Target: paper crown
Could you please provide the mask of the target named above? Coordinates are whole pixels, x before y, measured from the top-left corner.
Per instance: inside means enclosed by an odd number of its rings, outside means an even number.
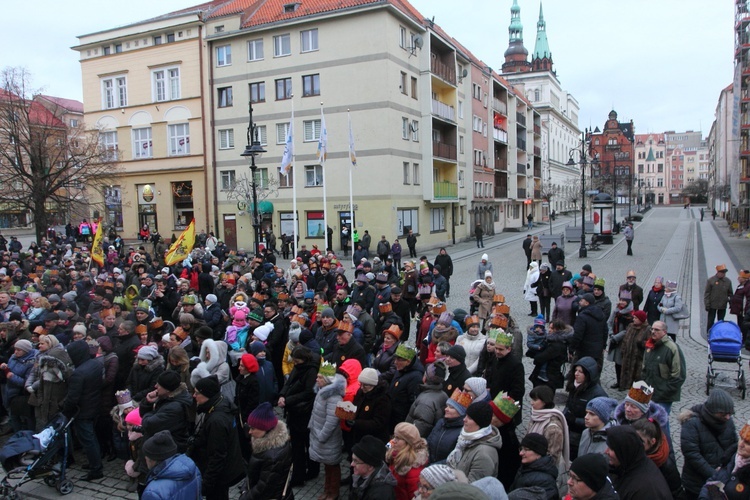
[[[433,307],[432,313],[437,316],[447,311],[447,305],[443,302],[437,302]]]
[[[493,315],[490,321],[490,326],[496,328],[500,328],[504,329],[508,327],[508,319],[505,315],[501,314],[496,314],[498,315]]]
[[[501,328],[490,328],[487,334],[487,338],[495,343],[499,334],[504,333],[504,330]]]
[[[163,319],[159,317],[155,317],[150,321],[149,326],[149,328],[153,330],[157,330],[163,327],[164,325]]]
[[[511,334],[507,333],[502,329],[500,334],[499,332],[496,339],[496,345],[502,345],[508,347],[512,346],[515,337]]]
[[[378,307],[380,313],[383,314],[388,313],[392,311],[392,304],[389,302],[383,302],[385,303],[380,303]]]
[[[400,344],[397,348],[394,355],[397,357],[410,361],[416,357],[416,351],[412,348],[409,347],[404,344]]]
[[[519,403],[514,400],[504,392],[500,392],[490,404],[493,414],[504,424],[510,423],[520,408]]]
[[[262,304],[266,300],[265,295],[264,295],[259,292],[254,292],[251,298],[251,299],[258,302]]]
[[[739,433],[740,438],[747,442],[750,442],[750,421],[748,421],[741,429]]]
[[[305,311],[297,305],[293,305],[291,309],[291,314],[296,315],[298,315]]]
[[[427,306],[429,306],[433,307],[440,303],[439,299],[435,296],[431,296],[427,303]]]
[[[453,392],[450,398],[453,401],[464,408],[468,408],[468,406],[472,403],[473,399],[471,395],[465,392],[458,388],[456,388]]]
[[[328,361],[323,361],[319,370],[319,374],[323,376],[329,377],[333,377],[336,373],[337,364],[333,363],[329,363]]]
[[[353,323],[346,321],[341,320],[343,321],[339,321],[336,329],[338,333],[339,332],[353,333],[354,327]]]
[[[383,330],[383,334],[389,334],[394,337],[398,340],[401,336],[403,334],[403,330],[396,324],[391,324],[387,329]]]
[[[493,310],[496,314],[502,314],[507,316],[510,312],[510,307],[506,304],[502,304],[494,307]]]
[[[475,325],[479,325],[480,320],[478,316],[476,315],[472,315],[470,316],[466,316],[464,320],[465,325],[467,329],[471,326]]]
[[[99,311],[99,316],[102,320],[108,316],[112,316],[116,315],[116,312],[112,309],[103,309]]]
[[[11,286],[9,290],[10,293],[13,294],[20,292],[21,290],[20,286]]]
[[[120,296],[118,296],[114,298],[112,302],[114,304],[112,305],[117,304],[121,306],[125,305],[125,301],[124,297]]]
[[[284,292],[278,293],[277,300],[288,300],[289,298],[289,294]]]
[[[151,306],[151,302],[147,299],[145,299],[137,302],[137,308],[145,309],[147,311],[149,310]]]
[[[426,261],[425,263],[424,261],[422,262],[420,262],[419,267],[420,271],[427,269],[429,269],[429,266]]]
[[[642,381],[636,381],[630,389],[628,393],[628,397],[639,403],[646,405],[650,403],[653,393],[653,387],[649,386],[646,382]]]
[[[632,300],[632,296],[630,291],[626,290],[622,290],[619,295],[619,299],[628,301]]]
[[[124,390],[116,391],[115,395],[117,402],[117,404],[125,404],[131,401],[132,401],[131,392],[127,389]]]
[[[492,303],[495,304],[501,304],[505,302],[505,298],[504,295],[500,294],[496,294],[493,296]]]
[[[135,328],[135,333],[139,335],[142,334],[144,334],[148,332],[148,329],[146,325],[142,324],[138,324]]]
[[[605,287],[605,279],[603,278],[596,278],[594,281],[594,286],[599,287]]]
[[[195,305],[196,303],[196,298],[194,295],[190,294],[191,295],[185,295],[182,299],[182,304],[185,305]]]

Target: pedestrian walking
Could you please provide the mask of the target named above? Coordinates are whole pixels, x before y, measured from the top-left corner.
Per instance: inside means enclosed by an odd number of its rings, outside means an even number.
[[[727,269],[724,264],[720,264],[715,267],[717,273],[707,280],[704,291],[704,306],[708,314],[706,330],[708,332],[713,325],[716,319],[723,321],[725,317],[727,306],[733,295],[733,290],[731,280],[726,277]]]
[[[633,256],[632,248],[632,244],[634,237],[634,231],[632,223],[628,223],[623,230],[623,234],[625,238],[627,245],[627,251],[626,255]]]
[[[439,266],[440,274],[446,279],[446,291],[445,296],[450,298],[450,278],[453,273],[453,263],[451,258],[444,247],[441,247],[438,255],[435,259],[434,264],[435,267]],[[748,286],[748,290],[750,290],[750,286]]]
[[[477,248],[484,248],[483,238],[484,232],[484,231],[481,226],[481,223],[477,223],[475,227],[475,235],[477,246]]]
[[[410,258],[417,258],[416,246],[417,240],[416,234],[414,236],[413,230],[409,230],[406,240],[408,248],[409,248]]]
[[[527,220],[528,226],[528,230],[532,230],[533,228],[533,222],[534,218],[532,213],[529,213],[526,218]]]
[[[531,262],[531,252],[532,238],[531,234],[527,234],[526,238],[523,240],[522,247],[526,256],[527,263],[526,264],[526,268],[527,270]]]
[[[701,208],[700,211],[700,216],[701,218],[700,217],[701,223],[704,219],[704,208]]]

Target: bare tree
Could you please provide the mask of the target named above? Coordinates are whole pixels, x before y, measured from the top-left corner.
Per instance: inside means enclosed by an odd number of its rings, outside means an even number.
[[[82,122],[76,127],[69,126],[59,118],[60,114],[42,105],[35,97],[40,93],[30,90],[30,74],[24,68],[5,68],[2,72],[2,88],[0,92],[0,206],[0,210],[29,212],[34,226],[38,242],[43,239],[56,214],[69,211],[72,203],[89,203],[90,196],[83,194],[87,190],[101,190],[104,186],[112,184],[117,172],[117,167],[111,156],[111,152],[101,150],[96,131],[86,131]]]
[[[237,200],[239,209],[247,212],[252,218],[252,180],[247,174],[243,173],[235,180],[234,184],[227,193],[227,198],[231,200]],[[279,179],[271,177],[260,177],[260,170],[257,176],[257,198],[259,203],[271,196],[278,197]]]

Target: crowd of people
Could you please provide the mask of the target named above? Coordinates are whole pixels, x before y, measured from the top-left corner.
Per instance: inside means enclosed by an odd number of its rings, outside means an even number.
[[[132,490],[142,498],[230,498],[230,489],[244,499],[293,498],[293,489],[325,475],[320,499],[571,498],[576,500],[625,498],[747,498],[750,494],[750,424],[735,428],[733,398],[720,389],[679,416],[683,471],[677,469],[669,417],[686,377],[685,357],[675,339],[683,305],[675,280],[657,278],[650,290],[642,290],[632,270],[610,296],[588,263],[573,276],[555,251],[555,263],[530,262],[524,292],[534,322],[526,329],[510,311],[488,255],[484,253],[466,310],[446,308],[454,262],[443,248],[435,261],[402,259],[398,268],[392,254],[362,255],[354,272],[333,253],[300,247],[288,265],[280,266],[272,249],[255,256],[224,249],[210,237],[200,240],[186,261],[170,266],[144,248],[105,246],[106,262],[100,270],[75,242],[44,242],[29,252],[0,251],[0,368],[4,370],[1,410],[9,431],[40,430],[59,411],[73,419],[74,436],[86,455],[87,482],[103,478],[103,461],[121,460]],[[742,271],[738,287],[711,308],[750,312],[750,297],[742,291],[750,273]],[[608,392],[599,382],[605,358],[615,363],[617,379]],[[527,395],[523,356],[532,358],[531,390]],[[560,410],[554,396],[559,389],[568,395]]]

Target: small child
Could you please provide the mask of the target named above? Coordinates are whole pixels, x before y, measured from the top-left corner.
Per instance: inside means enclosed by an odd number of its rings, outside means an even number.
[[[546,339],[547,335],[544,316],[540,314],[535,318],[533,326],[529,328],[527,336],[527,356],[533,358],[540,352],[546,348],[547,343]],[[539,381],[548,382],[547,369],[548,363],[545,363],[540,366],[540,370],[538,375]]]
[[[128,435],[130,458],[125,465],[125,469],[126,473],[130,479],[130,482],[126,488],[128,492],[134,492],[140,488],[141,492],[145,488],[148,469],[141,452],[141,448],[143,443],[143,433],[134,431],[134,428],[140,428],[142,421],[140,414],[140,410],[137,408],[128,413],[125,418],[125,424],[128,431]]]

